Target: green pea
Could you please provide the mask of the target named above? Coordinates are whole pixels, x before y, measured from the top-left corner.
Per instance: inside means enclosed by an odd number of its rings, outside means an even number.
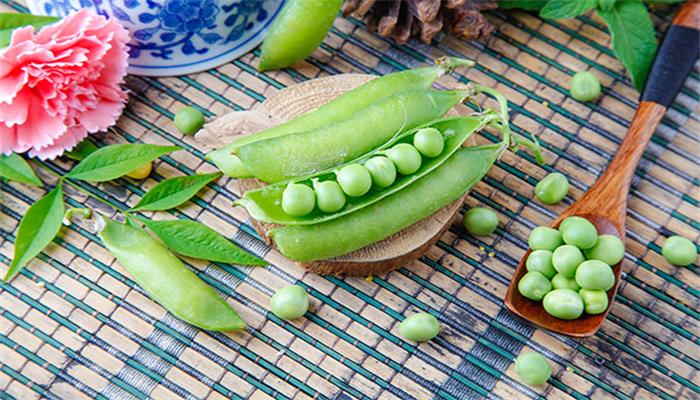
[[[386,153],[389,159],[396,165],[398,172],[404,175],[409,175],[415,173],[420,167],[422,163],[422,159],[419,152],[411,145],[407,143],[399,143],[387,151]]]
[[[529,235],[528,242],[529,247],[534,250],[546,250],[553,251],[558,247],[563,244],[562,235],[558,230],[544,226],[540,226],[533,229]]]
[[[555,204],[561,201],[565,197],[568,192],[569,184],[566,176],[558,172],[554,172],[549,174],[537,183],[534,190],[535,196],[541,201],[547,204]]]
[[[339,184],[334,181],[324,181],[320,182],[317,182],[314,186],[318,208],[324,212],[329,213],[337,211],[343,208],[346,202],[346,198]]]
[[[611,266],[618,264],[624,258],[624,243],[616,236],[607,234],[598,236],[596,243],[593,247],[584,251],[586,258],[590,260],[593,259],[602,261]]]
[[[669,263],[681,266],[687,266],[694,263],[698,254],[696,246],[693,242],[686,238],[675,235],[666,239],[662,248],[662,254]]]
[[[601,92],[601,87],[599,79],[592,73],[587,71],[579,71],[571,78],[570,85],[570,93],[573,98],[579,101],[592,101],[597,99]]]
[[[532,352],[523,352],[515,359],[515,371],[521,381],[528,385],[541,385],[547,382],[552,373],[551,367],[545,358],[538,353]]]
[[[321,43],[329,30],[339,11],[343,0],[292,0],[285,4],[277,17],[273,22],[261,46],[260,62],[258,68],[262,71],[287,67],[309,56]]]
[[[374,185],[380,188],[386,188],[395,182],[397,173],[395,164],[391,160],[386,157],[373,157],[364,164],[370,174]]]
[[[288,214],[294,216],[302,216],[311,212],[314,208],[316,201],[314,191],[308,185],[291,183],[285,189],[282,196],[282,209]]]
[[[270,309],[274,315],[282,319],[289,320],[300,318],[308,311],[309,303],[308,294],[302,286],[296,285],[290,285],[276,291],[270,300]]]
[[[578,293],[581,297],[584,303],[584,309],[587,314],[593,315],[603,313],[607,309],[608,305],[608,296],[606,292],[602,290],[580,289]]]
[[[561,274],[568,278],[574,278],[577,267],[585,260],[583,253],[576,247],[572,245],[562,245],[553,251],[552,261],[554,268]]]
[[[470,209],[466,212],[463,218],[462,223],[464,227],[470,234],[478,236],[485,236],[491,234],[496,230],[499,221],[496,213],[489,209],[480,207]]]
[[[586,289],[598,289],[606,291],[612,288],[615,283],[615,277],[612,268],[604,262],[597,260],[588,260],[581,264],[576,271],[575,278],[578,285]]]
[[[552,263],[552,257],[553,253],[548,250],[535,250],[530,253],[526,261],[526,267],[528,271],[536,271],[541,273],[549,279],[551,279],[556,273]]]
[[[537,271],[530,271],[523,276],[518,283],[518,291],[526,298],[537,301],[541,300],[548,292],[552,290],[552,285],[546,276]]]
[[[583,218],[577,217],[569,217],[562,222],[563,227],[560,228],[564,242],[567,244],[573,245],[582,250],[588,249],[594,246],[597,240],[598,235],[595,226],[589,221]]]
[[[582,288],[576,283],[575,278],[568,278],[558,272],[551,280],[552,287],[555,289],[570,289],[576,291]]]
[[[584,310],[584,304],[582,298],[576,291],[569,289],[555,289],[546,294],[543,300],[543,306],[546,312],[554,317],[566,320],[572,320],[581,316]]]
[[[225,301],[178,258],[171,253],[163,244],[144,231],[97,215],[98,219],[104,222],[104,229],[97,234],[109,251],[143,289],[148,293],[149,297],[156,301],[175,316],[199,328],[215,331],[228,331],[245,328],[246,324]]]
[[[421,342],[427,341],[432,339],[438,335],[440,330],[440,325],[436,317],[430,314],[423,312],[408,317],[401,322],[399,326],[399,332],[405,339]]]
[[[186,106],[179,109],[175,115],[174,122],[176,129],[184,134],[190,135],[195,133],[205,124],[205,118],[201,112],[193,107]]]
[[[348,196],[357,197],[364,195],[369,191],[372,185],[372,179],[368,169],[359,164],[350,164],[340,169],[336,174],[338,182],[342,189]]]
[[[413,144],[418,151],[425,156],[431,158],[436,157],[442,153],[445,144],[441,132],[435,128],[422,128],[414,136]]]
[[[568,217],[561,222],[558,228],[560,232],[564,232],[563,231],[570,223],[578,221],[587,221],[586,219],[578,216],[570,216],[572,217]]]

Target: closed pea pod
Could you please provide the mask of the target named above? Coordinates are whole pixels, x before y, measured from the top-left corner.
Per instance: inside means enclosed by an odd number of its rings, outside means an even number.
[[[400,133],[439,118],[455,105],[461,102],[474,91],[466,89],[453,91],[417,90],[404,92],[383,98],[349,118],[315,129],[253,142],[239,147],[233,151],[251,174],[264,182],[273,183],[293,178],[311,175],[355,159],[379,147]]]
[[[246,192],[243,197],[234,203],[245,207],[252,217],[260,221],[289,225],[318,223],[345,215],[370,205],[411,184],[421,177],[429,173],[447,160],[451,154],[457,151],[472,133],[492,122],[495,116],[491,114],[481,116],[472,116],[454,117],[430,123],[450,135],[446,135],[445,148],[439,157],[425,160],[418,171],[411,175],[403,175],[397,176],[393,162],[385,157],[376,155],[384,148],[391,146],[399,141],[411,141],[413,131],[406,132],[384,146],[351,162],[359,164],[365,161],[365,166],[372,176],[372,181],[377,188],[372,190],[362,197],[348,197],[345,206],[340,210],[331,214],[316,210],[306,215],[299,217],[289,216],[280,206],[280,200],[286,183],[273,184],[254,190]],[[306,182],[314,179],[325,180],[334,180],[336,176],[334,169],[310,177],[302,178],[294,182]],[[385,184],[392,180],[389,186],[382,187],[378,183]],[[382,168],[377,168],[375,164],[387,164]]]
[[[409,90],[429,88],[436,79],[459,66],[474,66],[474,61],[450,57],[445,57],[437,60],[435,66],[418,68],[389,74],[370,81],[334,99],[315,110],[304,114],[290,121],[235,140],[230,144],[224,147],[208,153],[206,158],[214,163],[226,174],[233,177],[247,177],[251,176],[238,157],[231,154],[234,150],[242,145],[265,139],[311,130],[352,117],[359,111],[369,106],[381,98]]]
[[[283,68],[289,66],[298,61],[302,60],[312,53],[320,44],[330,28],[342,5],[342,0],[289,0],[273,23],[261,47],[259,70],[264,71],[271,69]]]
[[[216,331],[230,331],[244,328],[246,324],[226,302],[210,287],[201,280],[162,244],[143,231],[99,216],[105,227],[98,234],[107,248],[116,258],[119,263],[131,274],[133,278],[148,294],[152,298],[177,317],[199,328]]]

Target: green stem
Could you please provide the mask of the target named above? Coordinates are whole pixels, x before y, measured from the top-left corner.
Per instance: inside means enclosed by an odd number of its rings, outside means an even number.
[[[509,124],[508,103],[507,99],[503,94],[492,88],[475,84],[476,93],[485,93],[496,99],[499,104],[499,113],[501,117],[502,123],[501,131],[503,135],[503,139],[505,143],[510,144],[511,139],[516,146],[523,146],[532,152],[535,157],[537,163],[541,165],[546,163],[542,154],[541,147],[534,134],[530,133],[532,141],[525,138],[512,135]]]

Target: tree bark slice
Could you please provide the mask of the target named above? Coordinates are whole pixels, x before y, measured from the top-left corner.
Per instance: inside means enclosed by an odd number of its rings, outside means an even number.
[[[236,137],[248,135],[267,127],[287,121],[314,109],[336,97],[374,78],[376,76],[356,74],[345,74],[316,79],[286,88],[272,95],[251,110],[226,114],[206,124],[196,136],[198,142],[212,148],[225,145]],[[418,258],[429,249],[452,223],[464,201],[464,196],[430,216],[383,240],[340,257],[314,262],[297,264],[315,273],[329,275],[366,276],[384,274]],[[251,220],[251,224],[266,241],[271,244],[268,234],[274,225]],[[264,186],[263,182],[253,179],[242,179],[237,182],[242,192]],[[447,114],[458,115],[454,109]],[[295,262],[283,258],[291,264]]]

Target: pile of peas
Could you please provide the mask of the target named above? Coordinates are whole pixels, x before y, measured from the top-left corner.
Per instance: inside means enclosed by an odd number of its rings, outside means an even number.
[[[542,301],[545,311],[556,318],[571,320],[580,317],[584,312],[588,314],[601,314],[608,308],[608,299],[607,292],[615,285],[615,277],[611,267],[621,261],[624,256],[624,245],[619,237],[612,235],[599,235],[594,225],[585,218],[575,216],[564,219],[558,229],[541,226],[534,229],[529,236],[528,243],[532,251],[526,261],[527,272],[518,283],[518,290],[524,297],[536,301]]]
[[[418,171],[422,164],[422,156],[432,158],[439,156],[444,150],[445,142],[442,134],[437,128],[422,128],[414,135],[413,144],[405,143],[399,143],[377,156],[370,158],[363,164],[355,163],[344,166],[335,173],[335,180],[313,181],[313,190],[309,185],[302,183],[290,183],[285,189],[282,196],[282,210],[290,216],[300,217],[309,214],[316,206],[321,211],[327,213],[335,212],[343,208],[346,202],[346,196],[359,197],[368,193],[373,185],[380,189],[387,188],[395,182],[397,174],[410,175]]]

